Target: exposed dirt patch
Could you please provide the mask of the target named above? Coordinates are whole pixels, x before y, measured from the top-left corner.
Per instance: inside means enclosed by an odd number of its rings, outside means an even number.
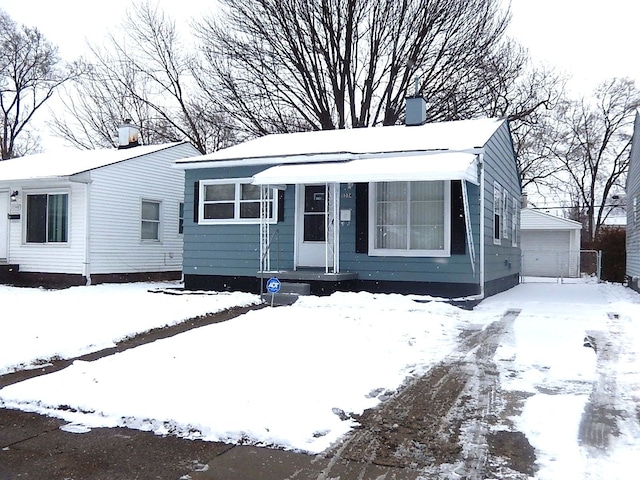
[[[410,381],[394,395],[356,418],[360,425],[332,455],[341,459],[379,465],[408,468],[423,471],[421,478],[438,478],[443,471],[455,472],[456,478],[483,479],[491,475],[500,478],[525,479],[535,473],[535,453],[525,436],[521,432],[504,430],[511,425],[501,419],[503,412],[511,416],[520,409],[527,395],[513,395],[503,398],[499,388],[499,375],[493,357],[501,339],[511,331],[512,324],[519,312],[510,310],[503,318],[484,329],[463,333],[461,345],[457,351],[423,375]],[[491,429],[499,422],[502,428],[498,432]]]
[[[534,466],[536,458],[535,452],[525,435],[520,432],[506,431],[496,431],[487,435],[489,450],[492,456],[502,460],[497,462],[501,467],[505,466],[515,471],[529,476],[533,476],[536,470]]]

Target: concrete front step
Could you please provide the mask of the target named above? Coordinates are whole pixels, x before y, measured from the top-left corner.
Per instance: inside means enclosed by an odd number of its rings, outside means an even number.
[[[280,290],[274,294],[266,292],[261,295],[262,300],[267,303],[274,305],[291,305],[301,296],[310,295],[310,284],[306,283],[290,282],[281,282]]]

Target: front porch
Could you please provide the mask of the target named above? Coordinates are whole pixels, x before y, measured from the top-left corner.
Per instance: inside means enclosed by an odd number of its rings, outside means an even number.
[[[346,272],[334,273],[327,273],[324,269],[310,268],[305,269],[291,270],[268,271],[258,272],[256,276],[260,279],[261,291],[263,293],[267,291],[266,282],[272,278],[276,278],[282,283],[282,292],[288,292],[290,285],[297,298],[298,294],[329,295],[337,291],[353,290],[353,284],[358,278],[357,273]]]

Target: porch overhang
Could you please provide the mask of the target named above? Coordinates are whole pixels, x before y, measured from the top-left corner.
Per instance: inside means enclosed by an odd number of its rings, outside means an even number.
[[[409,181],[463,180],[479,185],[477,154],[458,152],[439,153],[403,156],[394,156],[358,159],[341,162],[331,162],[281,165],[271,167],[254,175],[252,183],[257,185],[332,183],[353,183],[376,182]]]

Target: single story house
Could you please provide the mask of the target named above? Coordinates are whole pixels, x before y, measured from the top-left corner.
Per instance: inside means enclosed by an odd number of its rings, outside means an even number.
[[[128,125],[121,130],[121,148],[39,154],[0,161],[0,281],[5,283],[51,285],[76,285],[112,281],[172,278],[180,279],[182,274],[182,215],[184,188],[184,174],[172,167],[175,160],[196,155],[198,151],[189,143],[172,143],[161,145],[138,145],[136,131]]]
[[[629,167],[626,182],[626,270],[625,274],[628,286],[640,292],[640,111],[636,111],[630,156]]]
[[[525,207],[521,212],[521,239],[522,261],[522,276],[568,278],[577,278],[580,273],[581,223],[576,221],[566,219]]]
[[[425,124],[426,103],[421,96],[407,99],[407,125],[268,135],[206,155],[178,160],[175,165],[185,171],[184,278],[186,289],[237,290],[264,292],[265,281],[274,276],[279,280],[309,283],[312,293],[321,294],[341,290],[481,298],[512,287],[519,282],[520,256],[518,225],[521,189],[509,124],[506,119],[482,119]]]

